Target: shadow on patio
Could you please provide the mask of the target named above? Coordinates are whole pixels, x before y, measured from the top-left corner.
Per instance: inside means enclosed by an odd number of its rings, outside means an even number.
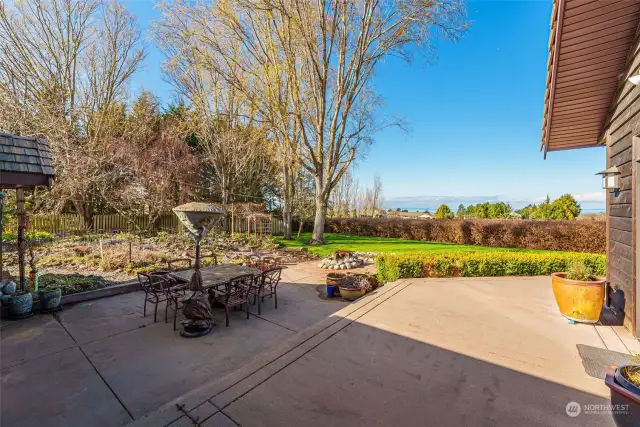
[[[387,285],[352,304],[321,300],[317,295],[318,278],[314,276],[300,282],[284,284],[277,311],[267,302],[263,315],[246,321],[242,312],[235,313],[229,328],[218,326],[211,335],[195,340],[182,340],[169,324],[141,317],[142,294],[134,293],[80,304],[61,313],[59,322],[50,316],[38,316],[2,329],[2,419],[7,424],[40,425],[43,418],[52,426],[82,425],[119,427],[136,418],[136,425],[192,425],[174,405],[180,403],[200,417],[201,425],[285,426],[294,425],[314,426],[395,425],[410,426],[568,426],[612,426],[609,414],[581,414],[573,419],[566,414],[566,406],[571,400],[583,404],[608,404],[607,391],[602,381],[586,376],[574,345],[604,346],[594,326],[568,324],[556,311],[546,278],[406,280]],[[219,321],[225,316],[215,309]]]
[[[613,425],[609,414],[582,414],[575,418],[568,417],[565,406],[572,400],[582,405],[610,403],[606,398],[439,347],[361,323],[354,322],[241,397],[225,405],[224,393],[210,400],[232,420],[241,426],[284,426],[289,425],[320,426],[427,426],[596,426],[601,427]]]

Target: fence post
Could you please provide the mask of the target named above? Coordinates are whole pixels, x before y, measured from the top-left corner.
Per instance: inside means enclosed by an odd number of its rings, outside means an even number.
[[[231,211],[231,238],[233,238],[234,234],[234,205],[232,202]]]

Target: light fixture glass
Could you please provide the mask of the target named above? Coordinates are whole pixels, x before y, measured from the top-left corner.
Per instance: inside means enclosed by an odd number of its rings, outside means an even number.
[[[620,173],[616,165],[609,168],[597,173],[597,175],[602,175],[603,179],[602,189],[609,189],[617,192],[620,188]]]

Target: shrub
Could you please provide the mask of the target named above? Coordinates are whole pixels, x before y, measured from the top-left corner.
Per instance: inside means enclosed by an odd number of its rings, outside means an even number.
[[[382,254],[377,257],[376,262],[378,269],[378,279],[382,282],[390,282],[402,278],[437,277],[461,277],[516,276],[548,275],[554,272],[566,271],[573,263],[580,263],[595,275],[602,276],[606,275],[606,256],[601,254],[590,254],[566,252],[562,253],[532,253],[507,251],[481,252],[460,251],[439,254],[435,253],[424,253],[400,255],[390,255]]]
[[[577,262],[573,262],[567,270],[566,278],[571,280],[584,281],[594,281],[598,280],[591,267],[587,266],[583,263]]]
[[[25,235],[25,240],[29,241],[42,242],[49,242],[54,240],[54,236],[50,233],[41,231],[26,231],[24,237]],[[8,242],[17,242],[17,233],[3,233],[3,241]]]
[[[65,274],[51,274],[45,274],[39,277],[39,286],[42,288],[60,288],[62,295],[66,295],[103,288],[111,283],[99,276],[91,275],[86,276],[78,274],[65,275]]]
[[[599,221],[554,221],[502,220],[463,220],[459,219],[443,220],[412,220],[392,218],[355,218],[351,219],[330,219],[327,224],[327,231],[351,235],[398,238],[402,239],[514,248],[595,253],[604,253],[606,249],[606,223]]]

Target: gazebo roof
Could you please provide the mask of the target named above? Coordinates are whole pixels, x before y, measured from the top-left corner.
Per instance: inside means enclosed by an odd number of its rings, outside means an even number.
[[[50,186],[54,175],[51,151],[47,142],[43,139],[35,137],[30,137],[16,136],[9,134],[0,132],[0,187],[8,188],[42,186]]]

